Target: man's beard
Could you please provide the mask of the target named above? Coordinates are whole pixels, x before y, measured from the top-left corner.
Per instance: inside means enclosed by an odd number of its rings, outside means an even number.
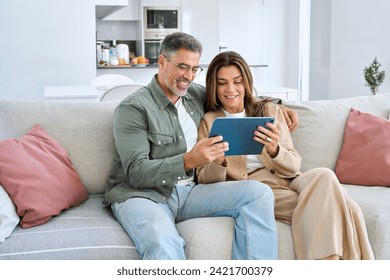
[[[185,96],[187,94],[187,90],[184,91],[184,92],[177,89],[177,88],[170,84],[168,79],[164,77],[165,83],[167,87],[171,92],[174,95],[180,97]],[[174,82],[175,83],[180,79],[175,79]],[[192,83],[191,81],[190,84]]]

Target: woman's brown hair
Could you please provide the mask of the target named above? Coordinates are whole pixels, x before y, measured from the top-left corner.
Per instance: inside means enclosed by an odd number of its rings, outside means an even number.
[[[233,51],[226,51],[228,52],[223,52],[214,57],[209,66],[207,71],[206,78],[206,101],[205,108],[206,112],[209,111],[215,111],[219,109],[221,105],[217,93],[217,74],[220,68],[234,65],[239,69],[242,75],[245,89],[244,104],[246,116],[250,117],[255,116],[263,116],[264,108],[264,101],[268,100],[263,100],[253,97],[253,77],[249,66],[242,56],[237,53]]]

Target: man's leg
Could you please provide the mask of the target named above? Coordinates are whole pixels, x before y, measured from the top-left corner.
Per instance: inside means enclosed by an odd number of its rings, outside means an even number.
[[[184,246],[184,241],[179,235],[176,229],[172,212],[166,204],[156,203],[148,199],[140,198],[132,198],[120,203],[114,203],[111,207],[115,217],[132,239],[141,255],[142,259],[149,259],[153,260],[162,259],[171,259],[176,260],[181,259],[185,259]]]
[[[256,181],[247,180],[245,181],[233,181],[210,184],[204,184],[196,185],[188,195],[188,198],[179,212],[178,221],[186,220],[191,218],[204,217],[229,216],[235,218],[235,229],[232,259],[277,259],[277,232],[274,214],[274,199],[272,191],[268,186]]]

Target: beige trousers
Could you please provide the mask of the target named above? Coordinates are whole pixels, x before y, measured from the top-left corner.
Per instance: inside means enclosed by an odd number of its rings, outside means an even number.
[[[255,179],[267,184],[272,188],[275,198],[275,219],[292,225],[292,232],[296,259],[320,259],[333,255],[337,255],[346,260],[365,259],[375,259],[368,237],[365,222],[359,205],[350,198],[339,182],[333,171],[326,168],[316,168],[304,173],[292,180],[282,179],[270,175],[268,171],[263,169],[252,175],[250,179]]]

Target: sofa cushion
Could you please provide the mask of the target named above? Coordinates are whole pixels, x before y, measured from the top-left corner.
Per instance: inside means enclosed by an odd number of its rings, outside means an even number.
[[[368,236],[376,259],[390,260],[390,241],[389,237],[390,229],[390,188],[377,186],[368,187],[355,185],[347,185],[343,184],[343,186],[347,191],[351,199],[358,203],[364,216],[367,229]]]
[[[390,112],[390,94],[375,95],[345,98],[334,100],[326,100],[295,102],[291,101],[283,103],[297,112],[299,116],[299,126],[297,130],[292,133],[293,142],[295,147],[302,157],[302,162],[301,171],[304,172],[317,167],[327,167],[335,171],[337,159],[342,146],[346,121],[348,117],[350,109],[354,108],[380,117],[387,118]]]
[[[15,206],[9,196],[5,191],[1,185],[0,186],[0,243],[5,241],[5,240],[12,232],[18,224],[20,219],[16,212]]]
[[[78,206],[66,210],[43,225],[26,229],[17,226],[12,235],[4,242],[0,244],[0,260],[3,259],[51,260],[55,259],[70,260],[100,260],[109,259],[113,260],[126,259],[139,259],[139,255],[133,243],[121,226],[113,217],[111,210],[102,203],[103,195],[90,195],[89,199]]]
[[[5,99],[0,99],[0,122],[1,126],[0,133],[0,140],[8,138],[16,138],[21,136],[35,124],[38,123],[55,139],[66,149],[71,160],[81,179],[89,193],[104,193],[108,177],[114,156],[114,143],[112,129],[112,122],[113,114],[117,105],[118,101],[94,102],[39,101],[31,100]]]
[[[352,108],[348,118],[344,133],[344,138],[342,148],[340,152],[336,166],[336,174],[340,182],[346,184],[350,184],[370,186],[390,186],[390,122],[386,119],[377,117],[371,114],[365,113]]]
[[[64,209],[78,205],[83,201],[87,199],[87,193],[65,150],[58,142],[48,135],[46,131],[39,125],[35,125],[30,131],[18,139],[8,139],[0,142],[0,181],[12,200],[16,207],[18,215],[22,217],[20,224],[23,228],[32,227],[47,222],[52,216],[57,215]]]

